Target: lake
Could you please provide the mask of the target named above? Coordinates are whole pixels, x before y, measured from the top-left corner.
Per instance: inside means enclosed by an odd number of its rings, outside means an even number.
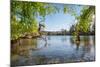
[[[95,60],[95,36],[80,36],[81,41],[79,42],[81,43],[75,43],[74,40],[73,36],[45,36],[41,38],[25,39],[21,39],[20,42],[19,42],[12,44],[11,45],[11,65],[14,66],[18,66],[33,65],[48,64],[64,63],[80,62],[96,61]],[[42,39],[46,37],[46,40]]]

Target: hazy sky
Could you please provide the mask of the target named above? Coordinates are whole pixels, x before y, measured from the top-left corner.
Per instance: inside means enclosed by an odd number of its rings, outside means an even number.
[[[45,23],[46,27],[45,30],[48,31],[61,31],[59,30],[64,29],[69,30],[71,25],[75,24],[75,17],[74,16],[70,16],[72,15],[67,13],[67,14],[62,13],[64,12],[60,12],[52,15],[50,15],[46,16]],[[80,14],[80,12],[83,6],[73,5],[67,5],[70,6],[75,9],[76,12],[79,16]],[[63,8],[62,5],[63,4],[57,4],[57,6]]]

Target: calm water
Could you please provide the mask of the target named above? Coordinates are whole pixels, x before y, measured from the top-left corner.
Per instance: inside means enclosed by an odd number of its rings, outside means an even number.
[[[81,39],[80,43],[78,43],[76,44],[73,39],[75,39],[71,36],[46,36],[47,42],[43,39],[42,38],[32,39],[21,39],[20,41],[20,45],[19,42],[14,44],[12,44],[11,49],[11,65],[17,66],[22,65],[20,66],[25,65],[30,65],[45,64],[60,63],[64,63],[77,62],[81,62],[94,61],[95,59],[95,42],[94,38],[96,37],[92,36],[82,36],[80,37]]]

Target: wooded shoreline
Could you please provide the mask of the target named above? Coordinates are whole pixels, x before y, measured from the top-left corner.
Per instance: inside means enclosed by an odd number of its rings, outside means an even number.
[[[65,32],[44,32],[41,34],[48,36],[62,36],[60,35],[64,36],[68,36],[66,35],[70,36],[74,36],[73,33],[69,32],[63,33]],[[27,34],[23,36],[18,38],[19,39],[11,40],[11,44],[18,42],[20,39],[27,39],[38,38],[42,36],[39,34],[36,35],[32,34]],[[91,35],[95,36],[95,32],[82,33],[82,32],[78,35],[83,36],[87,36]]]

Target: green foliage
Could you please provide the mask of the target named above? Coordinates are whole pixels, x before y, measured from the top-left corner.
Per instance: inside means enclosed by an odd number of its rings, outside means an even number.
[[[31,2],[17,1],[11,1],[11,38],[12,40],[17,39],[22,36],[24,36],[24,34],[29,33],[38,33],[38,23],[36,17],[40,16],[43,18],[40,20],[44,21],[45,20],[45,16],[48,15],[52,14],[53,13],[57,13],[58,12],[58,8],[56,6],[46,3],[45,3],[33,2],[35,3]]]
[[[93,18],[92,18],[95,13],[95,7],[93,6],[88,6],[90,7],[86,7],[82,10],[82,14],[78,17],[77,21],[78,19],[78,22],[76,26],[76,33],[80,31],[84,32],[88,32],[90,28],[90,24],[91,24]]]
[[[63,11],[65,14],[68,13],[75,17],[77,17],[76,8],[78,8],[72,5],[64,5]]]

